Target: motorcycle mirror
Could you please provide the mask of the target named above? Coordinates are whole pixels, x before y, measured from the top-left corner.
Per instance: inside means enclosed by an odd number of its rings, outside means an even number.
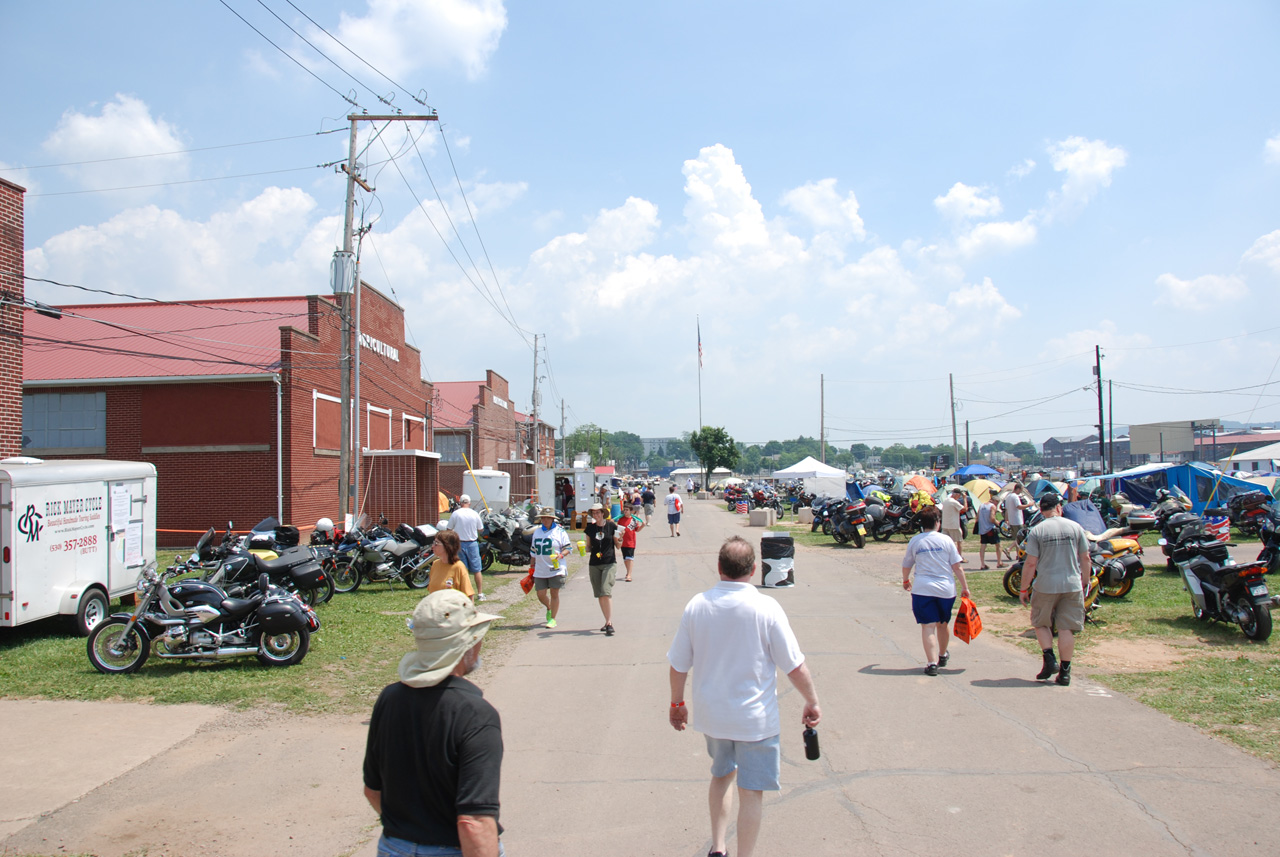
[[[258,582],[258,587],[260,591],[264,596],[268,594],[269,590],[269,582],[268,575],[264,572],[259,575]]]
[[[1163,546],[1167,546],[1168,542],[1165,538],[1161,538],[1159,539],[1158,540],[1158,545]]]

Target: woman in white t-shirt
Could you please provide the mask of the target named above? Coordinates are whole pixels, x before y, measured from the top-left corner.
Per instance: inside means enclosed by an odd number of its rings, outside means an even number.
[[[940,667],[946,667],[949,661],[950,621],[956,596],[955,579],[959,579],[962,596],[970,596],[959,553],[953,540],[938,531],[939,513],[936,507],[927,507],[918,514],[924,531],[910,539],[902,564],[903,588],[912,594],[912,611],[921,629],[922,641],[927,663],[924,674],[936,676]]]

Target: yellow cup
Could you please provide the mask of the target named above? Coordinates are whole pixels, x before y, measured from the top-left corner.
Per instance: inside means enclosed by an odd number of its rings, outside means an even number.
[[[551,557],[551,564],[553,568],[558,570],[560,567],[560,558],[558,554],[556,554]]]
[[[577,543],[577,549],[580,556],[585,556],[586,552],[586,544],[585,540],[579,540]]]

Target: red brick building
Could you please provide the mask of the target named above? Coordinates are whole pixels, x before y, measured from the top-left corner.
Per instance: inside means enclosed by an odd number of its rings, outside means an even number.
[[[150,461],[158,472],[158,525],[161,543],[190,544],[192,532],[234,520],[242,530],[270,514],[304,528],[322,516],[338,518],[341,320],[334,299],[327,295],[167,303],[132,303],[66,306],[60,321],[26,312],[27,344],[23,368],[23,453],[43,457],[82,457]],[[434,522],[437,517],[438,455],[429,451],[431,386],[421,378],[419,352],[404,342],[403,310],[394,301],[361,283],[360,394],[352,409],[352,439],[364,452],[358,483],[362,510],[398,522]]]
[[[21,449],[23,353],[23,305],[25,293],[24,270],[24,188],[0,178],[0,458],[18,455]]]
[[[511,399],[508,380],[488,369],[484,381],[437,382],[434,386],[435,396],[433,412],[433,448],[440,453],[440,484],[443,491],[453,496],[462,492],[464,473],[470,464],[472,469],[500,469],[512,474],[512,502],[523,501],[532,491],[535,469],[532,446],[533,424],[531,417],[517,410]],[[553,427],[544,422],[538,421],[538,460],[543,468],[554,465],[555,433]]]

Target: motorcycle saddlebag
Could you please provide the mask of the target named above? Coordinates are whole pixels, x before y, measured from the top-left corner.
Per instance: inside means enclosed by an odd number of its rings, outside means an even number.
[[[1228,503],[1230,509],[1238,514],[1240,511],[1257,508],[1266,504],[1270,498],[1264,491],[1252,490],[1231,497]]]
[[[1145,575],[1145,568],[1140,557],[1135,554],[1131,554],[1120,558],[1125,568],[1125,576],[1131,579]]]
[[[323,568],[319,562],[312,560],[290,569],[290,574],[296,585],[302,589],[308,589],[318,587],[323,579]]]
[[[281,525],[274,528],[275,541],[282,547],[292,547],[297,546],[300,542],[300,532],[297,527],[289,525]]]
[[[265,604],[258,609],[257,614],[258,623],[262,632],[268,634],[286,633],[300,630],[309,624],[306,617],[306,612],[302,605],[292,598],[286,600],[274,601]]]

